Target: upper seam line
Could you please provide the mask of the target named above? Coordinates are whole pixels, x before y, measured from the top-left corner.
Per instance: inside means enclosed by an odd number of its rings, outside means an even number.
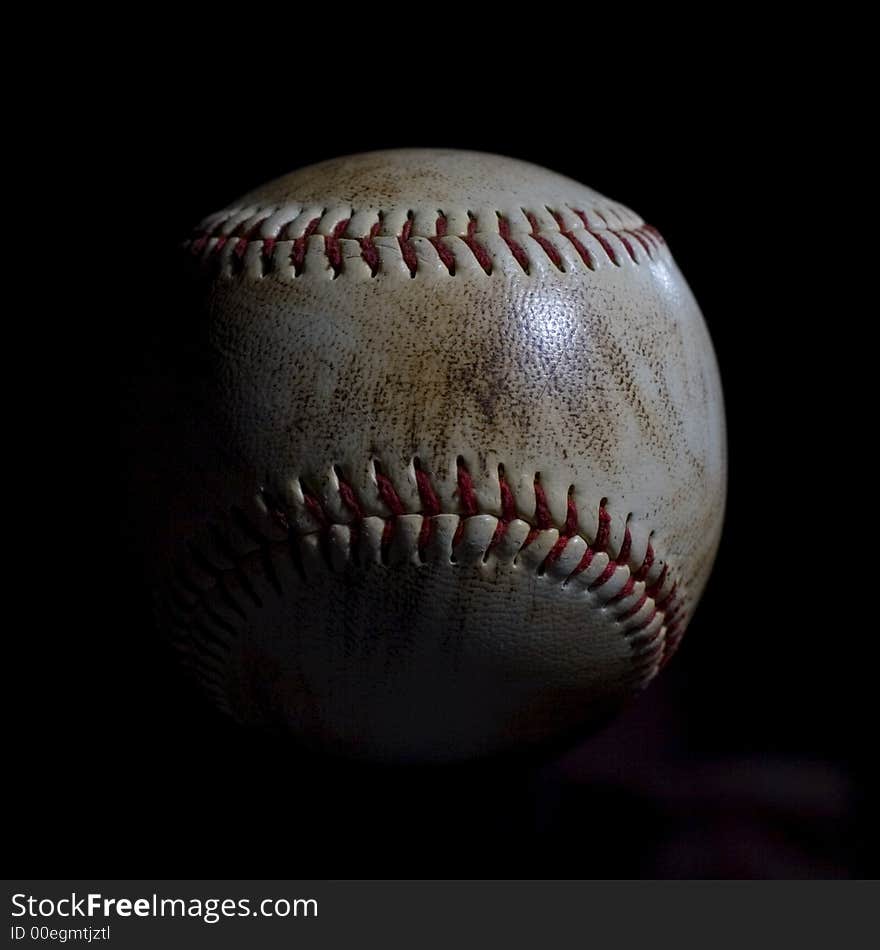
[[[461,255],[468,252],[487,275],[492,273],[494,256],[503,250],[528,275],[540,252],[559,271],[567,270],[557,239],[563,239],[585,266],[592,271],[602,258],[619,268],[626,260],[636,265],[657,259],[666,243],[656,229],[637,218],[614,228],[598,211],[587,212],[569,205],[545,206],[531,210],[522,207],[519,221],[499,210],[487,212],[494,227],[487,227],[474,212],[437,212],[433,232],[418,226],[414,213],[371,211],[366,215],[351,209],[325,209],[319,213],[296,206],[272,206],[249,210],[232,209],[206,221],[183,245],[191,254],[206,263],[219,261],[221,271],[231,277],[246,271],[263,277],[286,268],[296,278],[308,270],[307,259],[324,258],[319,268],[339,277],[353,257],[360,257],[374,278],[382,270],[383,256],[394,254],[414,278],[424,262],[413,241],[420,240],[432,248],[438,261],[452,277]],[[358,246],[355,255],[343,254],[343,244]],[[394,217],[400,223],[396,229],[385,226]],[[450,218],[458,222],[458,230],[450,231]],[[491,241],[493,253],[487,250],[486,243]]]

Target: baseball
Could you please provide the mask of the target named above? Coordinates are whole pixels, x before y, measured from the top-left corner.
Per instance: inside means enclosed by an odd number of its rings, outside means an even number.
[[[157,599],[159,622],[212,700],[240,721],[281,728],[306,746],[353,757],[398,761],[453,761],[574,737],[612,715],[651,681],[675,653],[707,580],[720,536],[725,498],[726,456],[722,392],[712,345],[699,308],[659,232],[626,207],[566,177],[516,159],[463,151],[403,150],[361,154],[323,162],[271,181],[204,220],[186,244],[194,302],[181,310],[200,340],[179,444],[168,448],[180,461]]]

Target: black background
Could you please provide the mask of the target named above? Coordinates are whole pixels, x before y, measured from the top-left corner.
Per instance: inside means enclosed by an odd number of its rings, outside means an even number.
[[[792,144],[794,116],[787,81],[696,73],[672,83],[656,64],[642,63],[631,89],[599,70],[540,83],[526,74],[512,86],[452,74],[429,86],[305,71],[291,78],[288,96],[275,80],[202,72],[196,64],[172,74],[158,63],[127,86],[125,108],[105,102],[98,134],[67,145],[101,163],[100,193],[77,196],[82,217],[99,235],[105,282],[74,281],[63,290],[88,305],[91,326],[65,360],[64,392],[87,395],[91,414],[59,432],[52,492],[37,499],[36,520],[61,579],[40,587],[31,602],[39,621],[26,638],[35,649],[27,664],[7,667],[19,715],[8,757],[12,850],[20,874],[212,877],[793,877],[864,876],[877,868],[870,843],[873,721],[863,710],[863,641],[871,634],[840,563],[847,550],[834,486],[816,478],[829,437],[805,391],[831,384],[825,368],[804,365],[815,237],[797,224],[802,155]],[[207,708],[182,678],[153,630],[137,535],[133,489],[177,325],[174,270],[177,245],[200,218],[266,179],[315,160],[369,149],[412,145],[465,147],[513,155],[559,170],[632,207],[663,233],[704,311],[718,354],[727,405],[730,467],[726,527],[714,574],[676,660],[641,700],[601,734],[539,764],[487,763],[447,770],[376,770],[307,758],[281,741],[243,731]]]

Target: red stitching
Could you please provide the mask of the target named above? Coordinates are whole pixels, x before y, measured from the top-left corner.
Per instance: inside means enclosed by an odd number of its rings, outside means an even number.
[[[364,261],[370,268],[372,278],[378,274],[380,266],[380,258],[378,250],[374,242],[374,238],[378,233],[382,226],[382,219],[381,214],[379,220],[371,226],[369,234],[358,241],[361,249],[361,256]]]
[[[665,618],[652,639],[657,640],[665,629],[665,637],[659,660],[640,647],[646,665],[659,664],[658,668],[666,663],[683,635],[683,603],[679,597],[677,582],[658,599],[668,579],[668,565],[664,565],[656,580],[646,586],[634,604],[616,618],[622,624],[641,612],[650,597],[654,602],[647,616],[627,632],[632,636],[648,628],[660,612]],[[435,532],[435,517],[443,511],[440,498],[419,459],[415,457],[413,464],[421,506],[422,522],[417,547],[420,560],[427,561],[427,549]],[[397,518],[407,513],[404,504],[391,479],[382,472],[374,460],[374,468],[379,495],[391,514],[385,524],[381,541],[381,559],[387,564],[388,551]],[[579,516],[572,486],[568,492],[566,518],[557,540],[536,571],[541,576],[560,559],[571,538],[579,533]],[[493,536],[486,550],[486,557],[501,543],[517,513],[516,499],[506,478],[503,466],[499,465],[498,476],[501,510]],[[610,541],[611,517],[606,508],[607,500],[602,498],[598,511],[596,537],[587,547],[578,565],[566,578],[566,583],[588,568],[597,553],[606,553]],[[521,552],[542,532],[553,528],[553,519],[540,476],[536,475],[533,484],[535,496],[534,522],[520,548]],[[650,540],[639,569],[633,570],[621,588],[603,604],[608,606],[620,603],[633,594],[637,583],[644,582],[656,558]],[[611,558],[600,574],[586,588],[593,593],[610,581],[619,567],[627,567],[632,548],[632,536],[628,524],[617,557]],[[463,459],[457,459],[458,500],[466,518],[478,514],[478,503],[471,476]],[[353,514],[355,521],[350,525],[352,546],[358,541],[358,523],[365,517],[363,507],[355,492],[337,470],[338,487],[343,503]],[[327,515],[317,497],[302,489],[306,507],[318,522],[322,533],[329,530]],[[464,521],[463,517],[458,523],[452,542],[453,554],[463,538]]]
[[[650,597],[653,602],[645,617],[623,630],[632,648],[636,688],[640,688],[669,662],[683,638],[687,619],[685,604],[675,581],[664,593],[669,568],[665,564],[657,579],[645,587],[635,603],[612,619],[622,626],[643,611]],[[188,614],[200,607],[212,621],[234,635],[235,631],[216,610],[208,594],[218,597],[244,621],[248,617],[235,595],[242,591],[257,607],[262,603],[246,572],[244,560],[231,549],[219,531],[213,539],[216,550],[234,562],[232,568],[220,568],[190,543],[189,550],[194,564],[214,580],[209,587],[193,582],[184,572],[177,580],[186,597],[173,590],[178,609]],[[440,497],[418,458],[412,459],[422,515],[422,526],[418,541],[418,557],[424,562],[436,519],[443,512]],[[377,493],[390,512],[383,529],[380,551],[382,562],[387,564],[389,548],[397,519],[406,513],[405,506],[391,479],[382,472],[377,461],[373,460]],[[334,467],[340,499],[354,519],[347,525],[352,549],[358,544],[361,524],[367,516],[363,504],[339,467]],[[282,505],[265,490],[260,489],[270,518],[286,531],[288,547],[300,577],[307,582],[299,548],[299,540]],[[312,492],[300,481],[304,506],[318,525],[319,543],[325,558],[330,559],[329,537],[334,525],[319,495]],[[536,573],[541,574],[558,559],[571,537],[579,535],[579,521],[573,486],[569,488],[566,517],[556,544]],[[502,466],[498,469],[501,515],[487,552],[498,544],[517,515],[516,502]],[[587,568],[598,551],[607,547],[610,537],[610,519],[604,498],[599,507],[595,540],[587,546],[580,563],[562,585]],[[273,543],[238,510],[232,513],[248,537],[258,541],[265,576],[280,594],[280,584],[272,566],[270,548]],[[623,587],[601,605],[605,607],[620,603],[633,594],[637,583],[645,579],[655,559],[650,541],[641,566],[631,571]],[[479,508],[471,477],[462,457],[457,464],[459,505],[468,517],[478,514]],[[631,555],[632,539],[627,526],[618,556],[609,560],[601,575],[587,587],[593,592],[607,582]],[[552,515],[539,475],[534,479],[536,530],[552,530]],[[452,555],[461,538],[464,521],[461,517],[455,536]],[[661,614],[662,619],[651,633],[645,634]]]
[[[498,474],[501,504],[501,514],[494,533],[486,552],[487,555],[492,552],[503,539],[516,515],[516,502],[510,487],[505,478],[503,466],[499,465]],[[528,537],[521,547],[525,547],[530,541]]]
[[[455,259],[453,253],[443,239],[446,236],[448,224],[446,216],[439,212],[435,225],[436,235],[429,238],[430,243],[432,244],[437,252],[439,257],[451,276],[455,276]]]
[[[618,593],[616,594],[605,603],[610,604],[619,602],[623,600],[631,594],[634,588],[636,581],[630,574],[630,577]],[[615,566],[620,566],[619,562],[615,561]]]
[[[552,518],[543,487],[540,482],[540,476],[536,474],[533,487],[535,498],[535,517],[536,523],[530,530],[521,548],[524,548],[531,544],[541,531],[553,528]],[[546,566],[547,557],[544,562]]]
[[[653,254],[651,243],[645,239],[645,237],[640,233],[640,229],[631,230],[627,231],[642,245],[649,257],[653,260],[654,255]]]
[[[596,552],[593,548],[588,546],[579,563],[569,576],[569,580],[588,569],[594,557]]]
[[[459,493],[459,497],[462,509],[466,517],[470,517],[476,515],[478,511],[478,504],[471,476],[463,460],[460,457],[457,462],[457,478]]]
[[[615,265],[620,266],[621,263],[614,248],[604,237],[601,232],[590,227],[586,214],[582,211],[577,209],[572,209],[573,213],[577,215],[583,222],[586,230],[600,243],[609,258]],[[598,212],[594,212],[606,223],[604,217]]]
[[[663,669],[677,649],[685,631],[683,617],[677,615],[684,605],[678,602],[666,615],[666,634],[663,641],[658,667],[658,671]]]
[[[375,466],[375,474],[380,497],[386,506],[390,510],[392,517],[404,515],[406,511],[402,501],[393,484],[389,478],[378,470],[378,463]]]
[[[232,233],[229,237],[237,237],[236,243],[233,249],[233,259],[241,262],[245,254],[247,248],[250,242],[268,216],[264,216],[256,221],[252,226],[245,231],[243,230],[245,222],[241,222]]]
[[[503,466],[499,466],[499,476],[501,503],[502,512],[501,515],[502,519],[508,523],[515,519],[516,515],[516,504],[514,495],[504,475],[504,471]]]
[[[271,520],[275,522],[284,532],[290,532],[292,528],[290,521],[280,502],[276,499],[264,488],[259,492],[266,504],[266,506]]]
[[[674,582],[668,593],[660,600],[655,602],[658,609],[665,611],[666,606],[672,604],[676,596],[677,590],[677,582]],[[666,566],[664,566],[664,575],[666,571]]]
[[[309,222],[302,236],[294,240],[290,255],[290,259],[294,268],[295,275],[298,276],[302,273],[306,249],[307,241],[315,231],[320,223],[321,217],[316,217]]]
[[[419,459],[414,459],[414,465],[418,492],[422,505],[422,522],[418,546],[421,559],[425,560],[425,552],[432,538],[435,523],[433,517],[441,513],[441,506],[439,498],[431,483],[428,473],[422,470]]]
[[[596,552],[605,552],[610,538],[611,518],[605,507],[607,503],[607,499],[601,499],[598,515],[598,530],[592,546]]]
[[[649,596],[654,598],[664,584],[668,571],[668,565],[664,565],[657,579],[653,584],[646,588]]]
[[[571,230],[565,228],[564,221],[561,214],[552,210],[551,213],[556,221],[562,235],[568,239],[578,253],[586,266],[591,270],[595,270],[595,262],[592,255],[589,250],[576,236]],[[583,220],[587,219],[581,212]]]
[[[410,238],[413,225],[413,213],[410,211],[404,224],[401,235],[397,238],[404,262],[409,270],[411,278],[415,278],[418,267],[418,258],[414,247],[410,242]]]
[[[660,245],[662,245],[666,243],[660,232],[653,226],[649,224],[643,223],[641,227],[641,230],[648,232],[651,236],[657,240]]]
[[[655,555],[650,540],[647,545],[646,552],[642,564],[635,573],[636,580],[645,580],[653,564]]]
[[[625,528],[624,539],[615,561],[619,564],[628,564],[629,557],[632,543],[632,539],[628,524]]]
[[[656,580],[645,588],[637,602],[617,619],[622,622],[636,615],[650,597],[654,602],[653,612],[635,629],[645,629],[659,610],[665,613],[667,625],[682,607],[676,581],[659,601],[657,597],[664,587],[668,576],[668,565],[664,565]],[[441,513],[441,502],[428,474],[417,458],[413,462],[423,518],[418,544],[419,555],[424,561],[427,547],[433,535],[433,518]],[[384,559],[394,531],[396,518],[406,514],[405,506],[391,479],[380,471],[378,462],[373,463],[379,495],[391,514],[385,524],[381,541]],[[517,514],[516,501],[501,465],[498,471],[501,513],[486,552],[486,557],[500,544]],[[611,518],[604,498],[599,506],[597,530],[594,541],[589,544],[578,565],[568,576],[569,580],[586,570],[597,553],[605,553],[610,539]],[[556,542],[537,570],[541,575],[560,558],[571,537],[578,533],[579,518],[572,487],[568,495],[566,519]],[[552,515],[539,475],[534,479],[535,521],[519,550],[524,550],[543,531],[553,529]],[[631,532],[626,526],[623,543],[616,557],[610,559],[601,573],[587,588],[591,592],[599,589],[613,577],[618,567],[627,566],[632,544]],[[457,464],[459,499],[466,517],[474,516],[479,510],[470,472],[460,458]],[[354,490],[337,470],[338,489],[343,503],[354,515],[354,523],[349,525],[353,544],[357,541],[359,524],[365,516],[363,507]],[[607,601],[607,605],[618,603],[631,596],[637,582],[644,581],[654,562],[653,548],[649,541],[641,566],[629,576],[620,590]],[[305,505],[323,533],[329,529],[329,518],[318,497],[301,486]],[[463,537],[464,519],[457,526],[452,546],[457,547]],[[287,528],[288,522],[282,512],[272,506],[273,517]]]
[[[611,229],[611,233],[614,233],[623,244],[633,262],[638,264],[638,260],[633,247],[625,235],[625,231]]]
[[[338,276],[342,269],[342,257],[340,241],[348,225],[350,218],[346,218],[338,223],[333,229],[331,234],[325,236],[325,253],[335,276]]]
[[[357,545],[360,539],[360,527],[365,515],[363,507],[353,487],[343,479],[341,472],[337,467],[336,472],[339,493],[344,505],[353,514],[353,520],[348,524],[352,545]]]
[[[201,254],[212,237],[219,237],[219,233],[230,218],[228,216],[214,223],[210,228],[203,232],[197,232],[192,242],[191,249],[194,254],[199,255]],[[212,250],[212,252],[216,250],[216,245]]]
[[[571,537],[578,533],[578,529],[579,519],[575,501],[574,500],[574,486],[569,487],[567,502],[567,511],[566,520],[563,526],[562,535],[565,537]]]
[[[578,533],[578,513],[574,499],[573,486],[569,489],[567,501],[567,509],[566,520],[556,542],[539,569],[539,573],[545,573],[547,569],[558,561],[572,536]]]
[[[262,243],[260,255],[264,274],[273,270],[272,255],[280,235],[258,238],[257,232],[272,214],[271,210],[255,221],[253,216],[242,221],[227,235],[221,234],[230,217],[219,220],[203,231],[195,231],[189,241],[189,249],[194,256],[202,256],[212,239],[209,256],[219,255],[230,239],[235,241],[234,253],[229,260],[233,274],[239,270],[248,246],[256,240]],[[619,252],[605,235],[613,234],[621,242],[633,262],[639,262],[633,241],[638,241],[650,259],[654,259],[654,248],[660,248],[666,242],[652,225],[642,224],[636,228],[609,228],[607,217],[594,209],[594,215],[602,221],[603,227],[593,227],[585,210],[571,208],[589,234],[598,242],[611,262],[618,266],[622,264]],[[451,277],[455,275],[455,255],[448,243],[448,218],[441,210],[435,222],[435,235],[426,235]],[[485,273],[492,274],[492,258],[485,246],[478,239],[478,223],[475,213],[469,211],[466,233],[456,235],[471,252]],[[414,213],[410,210],[397,239],[402,258],[411,276],[415,277],[419,268],[418,254],[413,243]],[[362,257],[374,278],[379,273],[381,260],[375,240],[383,225],[384,214],[381,210],[368,235],[358,238]],[[343,270],[343,262],[340,242],[350,221],[349,217],[337,223],[331,232],[324,236],[324,253],[336,277]],[[545,231],[541,233],[536,213],[521,209],[531,227],[530,236],[559,270],[565,271],[564,259]],[[523,271],[530,274],[530,258],[524,246],[514,238],[509,220],[498,210],[498,233]],[[595,271],[596,261],[590,249],[579,239],[578,232],[566,227],[563,216],[559,211],[548,208],[562,236],[574,247],[584,264]],[[295,277],[302,274],[308,240],[320,226],[320,217],[309,222],[303,234],[294,240],[290,255]]]
[[[492,273],[491,259],[484,246],[477,241],[475,237],[477,225],[477,221],[474,215],[468,211],[469,219],[466,236],[460,238],[471,251],[478,262],[487,275]]]
[[[344,505],[350,510],[357,521],[363,520],[365,516],[363,508],[353,488],[338,475],[338,489]]]
[[[635,630],[642,630],[647,629],[654,620],[658,612],[656,605],[654,605],[649,615]],[[660,631],[658,630],[658,636]]]
[[[619,620],[622,621],[629,619],[637,614],[641,610],[648,598],[647,592],[643,592],[642,594],[635,604],[631,607],[623,614],[619,616]]]
[[[534,489],[536,501],[536,507],[535,516],[539,530],[547,530],[552,528],[552,518],[544,489],[539,480],[540,476],[536,475],[534,483]]]
[[[462,458],[458,458],[457,463],[457,478],[459,499],[465,517],[475,516],[478,512],[478,504],[471,476]],[[464,519],[460,519],[457,524],[452,543],[453,550],[457,547],[461,540],[464,530]]]
[[[588,591],[594,591],[605,584],[612,577],[618,566],[615,561],[609,559],[609,561],[605,568],[598,578],[591,583],[588,587]]]
[[[329,527],[329,521],[322,505],[318,497],[312,494],[300,483],[301,490],[303,495],[305,507],[315,520],[318,522],[320,529],[324,530]]]
[[[532,229],[530,236],[542,249],[555,266],[561,271],[564,271],[563,261],[559,252],[555,246],[549,240],[538,233],[538,222],[536,217],[533,213],[523,211],[530,224]]]
[[[509,221],[499,211],[498,215],[499,233],[501,237],[505,242],[516,260],[527,275],[530,272],[528,256],[522,246],[511,237]]]
[[[429,517],[438,515],[441,511],[441,506],[439,498],[431,483],[429,475],[418,464],[415,469],[418,490],[422,506],[422,513]]]
[[[276,239],[271,237],[263,238],[263,243],[261,253],[262,266],[264,275],[270,272],[274,269],[274,262],[273,255]]]
[[[190,246],[190,250],[193,255],[198,256],[202,254],[206,245],[212,234],[213,229],[203,232],[197,232],[191,240]]]
[[[387,561],[389,547],[396,527],[396,518],[406,513],[404,505],[391,480],[380,471],[378,463],[374,461],[374,470],[380,497],[391,512],[391,517],[385,521],[381,543],[383,563]]]
[[[610,534],[610,516],[605,509],[606,499],[601,500],[598,515],[598,525],[595,539],[588,547],[577,566],[569,576],[569,580],[588,569],[596,553],[604,553]],[[593,582],[588,589],[593,591],[610,577],[616,562],[609,562],[600,578]],[[612,568],[611,572],[607,571],[610,566]]]

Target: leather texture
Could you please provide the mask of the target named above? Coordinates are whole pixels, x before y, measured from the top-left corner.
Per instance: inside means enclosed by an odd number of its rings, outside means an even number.
[[[405,150],[350,156],[305,168],[263,186],[202,223],[186,246],[200,299],[202,370],[198,378],[167,542],[158,559],[167,569],[159,600],[160,617],[201,682],[220,705],[241,720],[281,726],[309,745],[365,758],[446,761],[473,757],[570,733],[608,715],[646,685],[672,656],[707,580],[723,523],[726,471],[722,393],[712,346],[697,304],[659,234],[628,209],[569,179],[511,158],[455,151]]]

